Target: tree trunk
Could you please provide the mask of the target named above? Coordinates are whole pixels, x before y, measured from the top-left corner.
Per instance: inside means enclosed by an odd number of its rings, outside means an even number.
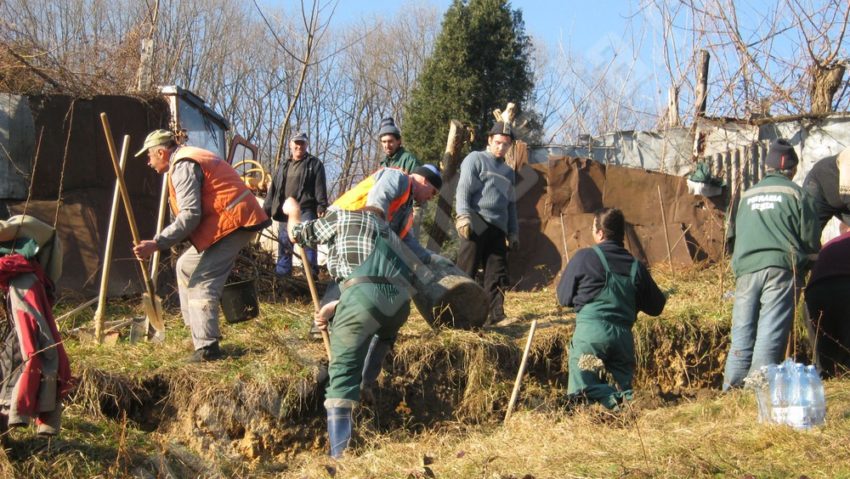
[[[434,251],[440,251],[442,246],[451,236],[451,232],[453,228],[452,209],[457,183],[457,175],[461,161],[460,153],[464,144],[469,138],[466,127],[458,120],[451,120],[446,150],[441,161],[441,166],[443,186],[437,199],[437,207],[434,222],[429,233],[428,248]]]
[[[679,91],[677,87],[671,86],[668,91],[668,106],[667,125],[670,129],[680,125],[680,121],[678,107],[678,101]]]
[[[707,94],[708,72],[709,68],[710,54],[705,50],[701,50],[699,53],[699,59],[697,63],[697,74],[695,96],[695,117],[704,117],[706,112]]]
[[[846,68],[843,63],[836,63],[830,66],[823,66],[816,63],[809,70],[812,78],[811,91],[811,112],[821,114],[833,112],[833,98],[841,84]]]

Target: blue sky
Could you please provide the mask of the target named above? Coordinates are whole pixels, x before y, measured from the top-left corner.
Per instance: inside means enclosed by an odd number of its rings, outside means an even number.
[[[522,10],[527,33],[554,47],[561,43],[577,52],[589,51],[600,47],[601,43],[607,43],[611,36],[622,38],[623,31],[628,22],[627,17],[633,7],[628,0],[545,0],[511,1],[512,8]],[[341,25],[364,17],[368,18],[378,16],[388,17],[403,8],[406,2],[397,0],[340,0],[333,18],[333,23]],[[441,17],[450,4],[451,0],[420,0],[436,7]],[[284,2],[299,5],[290,0]]]

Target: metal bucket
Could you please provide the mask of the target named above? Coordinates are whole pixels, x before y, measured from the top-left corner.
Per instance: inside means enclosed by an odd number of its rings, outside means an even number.
[[[220,305],[226,321],[229,323],[236,323],[257,317],[259,314],[259,306],[256,288],[257,276],[250,279],[232,283],[226,284],[223,289],[220,301]]]

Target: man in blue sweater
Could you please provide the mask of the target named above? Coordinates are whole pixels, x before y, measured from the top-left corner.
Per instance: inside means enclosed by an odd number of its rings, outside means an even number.
[[[515,192],[515,172],[505,161],[505,156],[512,145],[514,136],[511,126],[498,121],[489,132],[487,150],[471,152],[461,163],[459,179],[456,192],[456,227],[460,240],[457,266],[473,279],[480,265],[484,267],[484,287],[489,296],[490,308],[486,324],[493,324],[504,320],[504,290],[509,284],[507,265],[507,250],[518,250],[519,242]]]
[[[599,402],[610,409],[616,409],[623,399],[630,400],[632,396],[632,382],[635,365],[634,341],[631,329],[639,310],[654,317],[660,315],[666,303],[666,299],[645,267],[636,260],[624,247],[625,221],[622,212],[617,209],[603,208],[595,213],[593,227],[594,247],[578,250],[568,264],[557,287],[557,298],[561,305],[574,307],[576,313],[576,327],[571,341],[569,355],[568,395],[581,395],[590,400]],[[616,388],[600,378],[599,361],[615,382]]]

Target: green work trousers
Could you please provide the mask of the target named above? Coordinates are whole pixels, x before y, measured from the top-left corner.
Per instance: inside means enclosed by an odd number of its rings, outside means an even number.
[[[354,270],[342,285],[343,289],[330,331],[331,360],[329,366],[329,383],[326,393],[325,407],[355,407],[359,402],[363,367],[372,337],[376,336],[383,341],[392,342],[409,315],[410,309],[410,287],[411,271],[395,248],[406,248],[396,241],[393,246],[383,236],[377,235],[374,250],[366,260]]]
[[[617,409],[620,399],[632,400],[632,382],[635,366],[634,338],[630,328],[636,316],[636,290],[637,260],[633,262],[629,276],[612,273],[604,255],[598,247],[594,245],[593,249],[598,256],[606,274],[606,283],[594,300],[584,306],[577,315],[575,332],[571,341],[569,358],[568,394],[581,394],[590,400],[599,402],[609,409]],[[581,368],[582,356],[594,356],[604,363],[604,371],[600,368]],[[612,386],[604,377],[607,371],[616,386]]]

